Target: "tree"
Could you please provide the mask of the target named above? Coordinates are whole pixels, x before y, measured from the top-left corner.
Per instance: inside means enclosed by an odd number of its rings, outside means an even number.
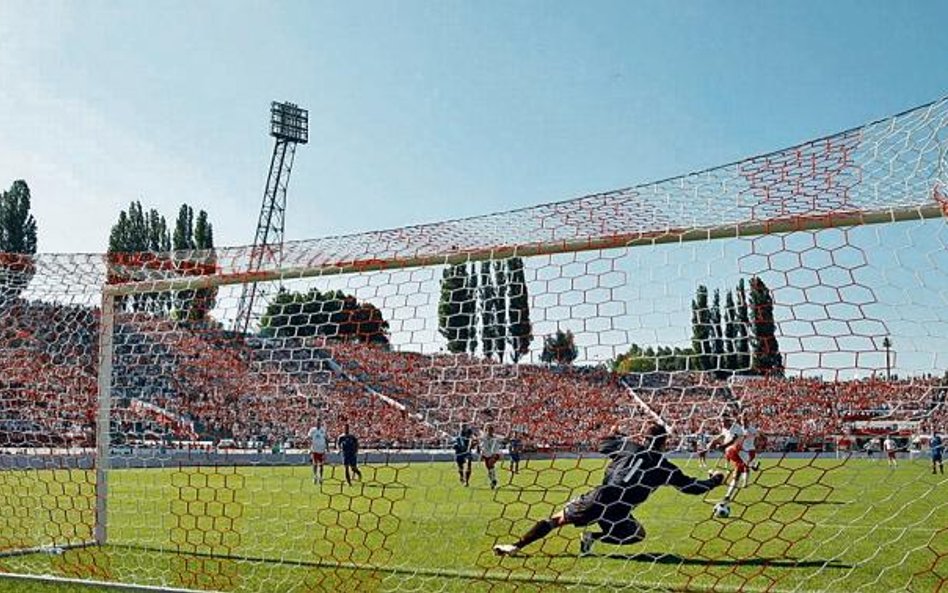
[[[371,303],[359,303],[355,297],[339,291],[322,292],[314,288],[305,293],[281,289],[268,306],[261,321],[261,335],[265,337],[296,337],[303,338],[319,336],[332,340],[361,342],[388,345],[389,324],[384,319],[380,310]]]
[[[208,219],[207,211],[201,210],[198,215],[194,230],[194,245],[196,249],[201,250],[211,249],[214,247],[213,228]]]
[[[694,351],[690,348],[683,348],[675,347],[670,350],[667,346],[663,354],[660,349],[661,358],[659,358],[659,370],[664,371],[681,371],[694,370],[696,367],[696,357]]]
[[[33,257],[37,249],[37,225],[31,213],[31,193],[25,180],[15,180],[9,190],[0,193],[0,304],[18,297],[27,287],[35,272]]]
[[[627,352],[618,356],[611,364],[612,371],[619,373],[644,373],[658,371],[668,372],[692,370],[696,367],[696,359],[693,349],[663,346],[643,348],[637,344],[633,343]]]
[[[166,219],[153,209],[146,214],[139,201],[132,201],[127,211],[123,210],[119,214],[117,221],[110,231],[108,253],[168,252],[171,248],[171,240],[167,230]]]
[[[721,310],[720,293],[719,289],[714,289],[713,298],[709,318],[711,326],[712,365],[712,369],[719,373],[725,369],[725,353],[722,326],[722,317]]]
[[[180,207],[173,237],[173,246],[176,251],[198,251],[202,253],[193,253],[186,261],[213,267],[216,263],[216,256],[214,252],[213,229],[206,211],[200,210],[195,223],[192,208],[186,203]],[[217,288],[180,291],[175,296],[175,317],[197,323],[205,321],[216,304]]]
[[[490,261],[481,262],[480,285],[481,315],[482,319],[481,341],[483,355],[490,360],[496,351],[496,341],[498,330],[495,305],[497,288],[494,284]]]
[[[555,334],[546,337],[541,355],[541,361],[548,363],[554,363],[558,365],[571,365],[574,360],[578,357],[578,349],[575,343],[574,337],[570,329],[565,332],[561,330],[557,330]]]
[[[471,332],[475,322],[474,311],[475,304],[468,276],[468,270],[466,264],[457,264],[445,268],[442,275],[440,300],[438,310],[439,332],[447,341],[447,350],[452,353],[463,353],[468,351],[470,342],[477,339]]]
[[[700,284],[696,290],[695,298],[692,302],[692,348],[698,357],[698,367],[702,370],[714,369],[712,335],[711,314],[708,302],[708,291],[706,286]]]
[[[110,231],[108,250],[110,266],[110,281],[121,282],[144,280],[145,267],[162,269],[161,262],[153,254],[170,252],[171,242],[164,217],[153,209],[146,214],[139,201],[132,201],[127,211],[121,211],[115,224]],[[133,311],[145,311],[164,314],[172,311],[172,294],[154,292],[134,295],[116,300],[116,305]],[[144,256],[140,254],[152,254],[152,256]]]
[[[619,373],[639,373],[652,372],[657,370],[656,360],[645,357],[643,349],[637,344],[633,343],[627,352],[619,355],[610,365],[613,371]]]
[[[513,361],[518,362],[524,355],[528,354],[530,345],[533,340],[532,325],[530,318],[529,297],[522,258],[513,257],[507,260],[507,283],[508,308],[507,315],[509,340],[511,345]]]
[[[155,209],[151,209],[148,214],[148,220],[146,224],[147,240],[147,251],[152,252],[167,252],[170,246],[168,242],[168,232],[165,218],[158,213]]]
[[[725,358],[724,363],[724,368],[733,372],[739,370],[738,359],[738,355],[736,349],[736,341],[739,334],[737,306],[734,299],[733,292],[728,289],[725,299],[724,343]]]
[[[508,301],[507,297],[509,286],[509,276],[507,272],[507,262],[497,261],[493,263],[495,292],[492,308],[494,313],[495,325],[494,337],[495,341],[494,349],[499,362],[503,362],[505,353],[508,334]]]
[[[468,325],[463,333],[466,335],[468,351],[473,355],[476,352],[478,343],[477,338],[477,326],[478,322],[477,315],[478,276],[476,263],[472,263],[466,271],[465,284],[465,290],[466,300],[462,301],[461,306],[461,310],[462,318],[466,320]]]
[[[193,208],[187,204],[181,204],[173,233],[169,232],[165,217],[153,208],[146,212],[139,201],[132,201],[127,210],[121,211],[110,232],[108,249],[110,265],[110,282],[123,282],[141,280],[149,277],[146,272],[157,271],[168,277],[176,275],[199,275],[213,272],[216,266],[216,257],[213,251],[213,229],[206,212],[201,210],[194,225]],[[169,315],[180,321],[205,322],[216,303],[217,288],[206,289],[136,295],[119,301],[126,309]],[[172,255],[171,250],[189,252],[201,249],[201,253]]]
[[[389,323],[385,321],[381,311],[373,304],[369,302],[358,303],[352,311],[347,321],[342,324],[343,336],[350,336],[356,340],[361,342],[389,346]],[[347,302],[351,302],[355,299],[351,297]]]
[[[752,365],[750,350],[750,323],[748,305],[748,300],[744,280],[742,277],[738,282],[736,296],[737,300],[736,307],[735,365],[735,371],[747,373],[751,371]]]
[[[753,358],[752,367],[755,373],[762,375],[773,375],[782,376],[784,371],[783,360],[775,333],[776,329],[773,312],[773,299],[770,291],[761,278],[754,276],[750,281],[750,298],[753,333]]]
[[[193,215],[193,210],[188,204],[182,204],[179,210],[175,225],[172,246],[175,251],[190,250],[195,249]]]

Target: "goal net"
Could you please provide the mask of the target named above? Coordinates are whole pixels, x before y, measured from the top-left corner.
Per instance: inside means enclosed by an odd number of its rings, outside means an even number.
[[[945,590],[948,579],[948,482],[935,461],[948,422],[948,98],[896,116],[777,152],[655,183],[497,214],[369,233],[286,243],[278,267],[248,272],[252,248],[221,248],[208,252],[0,255],[0,577],[108,583],[166,590],[275,591],[501,591],[596,590],[819,591]],[[620,458],[599,453],[600,439],[620,433],[639,444],[656,421],[669,431],[664,460],[708,485],[708,472],[725,471],[724,484],[706,491],[660,486],[625,508],[640,526],[637,537],[620,543],[599,536],[627,519],[570,505],[565,525],[542,523],[602,484],[605,466]],[[234,330],[241,292],[251,281],[268,285],[246,332]],[[622,492],[652,483],[638,465],[630,468]],[[742,450],[718,448],[722,431]],[[499,557],[494,546],[519,546]]]

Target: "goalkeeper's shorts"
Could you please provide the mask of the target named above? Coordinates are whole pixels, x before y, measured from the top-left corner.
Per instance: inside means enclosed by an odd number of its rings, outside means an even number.
[[[564,508],[563,516],[570,524],[581,527],[597,522],[605,521],[613,523],[628,518],[634,507],[619,500],[612,494],[615,490],[611,488],[607,489],[599,487],[570,501]]]

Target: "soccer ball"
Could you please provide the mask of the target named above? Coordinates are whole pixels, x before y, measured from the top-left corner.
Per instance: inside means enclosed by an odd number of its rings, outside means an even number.
[[[728,518],[731,514],[731,508],[727,502],[719,502],[714,505],[713,514],[715,518]]]

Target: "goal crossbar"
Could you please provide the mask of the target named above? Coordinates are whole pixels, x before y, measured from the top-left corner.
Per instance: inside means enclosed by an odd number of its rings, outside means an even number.
[[[865,212],[861,211],[829,212],[824,214],[776,218],[757,222],[753,221],[702,228],[671,228],[659,231],[630,233],[574,240],[556,241],[443,252],[413,257],[382,259],[361,259],[309,266],[297,266],[248,272],[239,272],[147,280],[107,285],[103,288],[104,295],[121,296],[139,293],[197,289],[240,284],[414,268],[519,257],[527,257],[702,241],[753,237],[762,235],[835,228],[862,226],[917,220],[934,219],[945,216],[943,208],[940,204],[932,203],[918,206]]]

